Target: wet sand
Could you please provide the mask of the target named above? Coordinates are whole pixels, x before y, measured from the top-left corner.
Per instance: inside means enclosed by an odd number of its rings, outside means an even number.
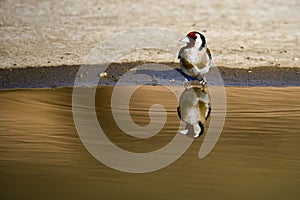
[[[180,86],[184,78],[182,75],[173,72],[179,69],[179,64],[170,62],[163,63],[159,63],[136,61],[138,62],[113,63],[106,67],[105,65],[66,65],[46,67],[46,66],[38,68],[34,67],[11,69],[0,69],[0,89],[31,88],[45,88],[68,87],[73,87],[76,77],[85,78],[92,74],[96,74],[96,76],[99,80],[99,85],[115,85],[125,73],[135,68],[147,64],[154,66],[149,66],[148,71],[142,71],[141,73],[151,76],[155,75],[151,69],[156,69],[157,73],[164,79],[170,80],[175,79],[180,81]],[[300,68],[294,67],[275,67],[269,66],[249,68],[248,69],[230,68],[219,66],[217,68],[223,80],[225,86],[277,86],[281,87],[292,86],[300,86],[300,82],[299,78],[300,74]],[[107,73],[107,77],[103,78],[97,77],[102,66]],[[172,71],[163,71],[157,68],[157,66],[164,65]],[[85,66],[91,74],[85,73],[80,73],[79,70],[83,66]],[[213,83],[215,77],[212,77],[208,84]]]
[[[1,199],[139,199],[268,199],[298,199],[299,195],[300,175],[300,143],[299,126],[300,110],[299,105],[300,87],[226,87],[227,97],[227,112],[225,125],[218,142],[211,153],[206,158],[199,160],[198,153],[205,134],[198,139],[194,140],[192,144],[182,157],[167,167],[154,172],[143,174],[131,174],[117,171],[102,164],[90,155],[81,142],[75,129],[71,108],[72,88],[48,89],[28,89],[6,90],[0,91],[0,173]],[[135,93],[131,102],[131,115],[137,124],[144,125],[149,123],[148,109],[151,104],[159,102],[165,107],[167,114],[167,123],[160,133],[148,139],[137,139],[124,134],[115,124],[111,112],[110,102],[112,86],[103,86],[97,90],[96,99],[96,105],[97,117],[107,136],[117,145],[127,150],[137,152],[148,152],[160,148],[173,138],[177,131],[179,124],[176,109],[178,103],[176,98],[161,86],[145,86]]]

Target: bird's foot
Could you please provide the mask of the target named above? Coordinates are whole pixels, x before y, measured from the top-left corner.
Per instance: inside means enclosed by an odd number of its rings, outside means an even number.
[[[191,86],[191,82],[189,81],[187,81],[189,80],[185,78],[184,82],[183,83],[184,88],[186,89],[190,87]]]
[[[202,75],[199,79],[200,85],[204,88],[202,89],[206,88],[207,82],[205,77],[203,76]],[[200,78],[201,78],[201,79],[200,80]]]
[[[204,79],[200,81],[200,85],[204,88],[203,89],[207,87],[207,84],[206,79],[205,81]]]

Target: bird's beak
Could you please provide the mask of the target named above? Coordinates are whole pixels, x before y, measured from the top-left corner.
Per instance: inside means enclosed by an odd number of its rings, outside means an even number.
[[[179,42],[191,43],[190,42],[189,36],[188,38],[187,36],[179,40]]]

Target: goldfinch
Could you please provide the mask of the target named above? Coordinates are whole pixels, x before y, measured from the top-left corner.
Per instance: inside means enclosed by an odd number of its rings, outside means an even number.
[[[204,76],[207,72],[208,73],[212,63],[212,57],[210,51],[207,47],[206,42],[204,35],[196,31],[193,31],[188,33],[185,37],[180,40],[180,42],[185,42],[186,46],[182,47],[179,52],[178,55],[178,59],[180,59],[180,66],[183,73],[189,76],[196,78],[205,85],[206,84],[206,80]]]

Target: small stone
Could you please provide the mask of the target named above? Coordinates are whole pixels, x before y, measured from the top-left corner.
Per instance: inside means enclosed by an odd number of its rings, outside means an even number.
[[[297,58],[294,58],[295,61],[299,61],[299,58],[295,57]]]
[[[103,72],[98,75],[100,76],[98,77],[103,78],[107,77],[107,72]]]
[[[173,79],[169,80],[170,83],[174,83],[175,81],[175,79]]]
[[[253,71],[252,70],[248,70],[248,73],[252,73]]]
[[[157,85],[158,82],[155,76],[152,76],[152,83],[153,85]]]

